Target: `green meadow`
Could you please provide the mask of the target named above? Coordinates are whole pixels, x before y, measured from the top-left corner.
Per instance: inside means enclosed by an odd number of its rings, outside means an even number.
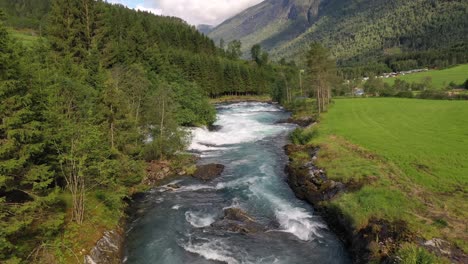
[[[434,88],[443,89],[447,87],[452,82],[458,85],[462,85],[468,78],[468,64],[465,64],[441,70],[430,70],[426,72],[415,73],[397,77],[385,79],[383,81],[389,84],[393,85],[396,79],[400,79],[411,83],[416,82],[422,82],[427,77],[431,77]]]
[[[305,131],[316,135],[308,142],[321,146],[318,162],[319,167],[325,168],[330,178],[344,182],[357,182],[363,185],[360,189],[345,194],[330,203],[342,209],[356,227],[364,227],[372,216],[392,220],[405,220],[416,235],[425,239],[440,238],[450,240],[466,250],[467,233],[465,220],[468,219],[468,207],[466,200],[468,189],[468,123],[465,119],[468,115],[468,101],[442,101],[388,98],[371,98],[367,99],[337,99],[327,114],[322,115],[319,124]]]
[[[11,36],[21,43],[27,47],[29,47],[39,38],[33,32],[25,31],[20,31],[11,29],[10,32]]]

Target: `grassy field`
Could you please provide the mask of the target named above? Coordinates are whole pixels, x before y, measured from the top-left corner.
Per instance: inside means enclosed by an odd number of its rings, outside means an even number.
[[[320,145],[318,165],[326,170],[330,178],[344,182],[360,182],[364,186],[356,191],[347,193],[332,201],[333,205],[337,206],[348,215],[357,228],[365,226],[371,217],[406,221],[413,232],[424,239],[441,238],[451,241],[467,252],[468,235],[466,221],[468,214],[467,194],[468,190],[468,123],[465,119],[468,115],[468,101],[441,101],[387,98],[371,98],[369,99],[337,99],[328,114],[321,115],[321,122],[312,129],[316,136],[309,143]]]
[[[11,36],[18,40],[19,41],[24,45],[28,47],[32,45],[36,40],[37,42],[38,37],[35,33],[28,31],[20,31],[12,29],[10,31]]]
[[[434,87],[438,89],[444,89],[452,82],[458,85],[462,85],[468,78],[468,64],[465,64],[442,70],[431,70],[426,72],[416,73],[398,77],[392,78],[384,79],[384,82],[388,83],[392,86],[396,79],[400,79],[411,83],[414,82],[421,82],[427,77],[431,77]]]

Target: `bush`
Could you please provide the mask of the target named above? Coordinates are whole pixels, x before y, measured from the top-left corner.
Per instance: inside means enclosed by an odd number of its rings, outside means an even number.
[[[397,254],[400,259],[401,259],[400,263],[411,264],[425,264],[440,263],[436,256],[433,255],[426,250],[422,248],[415,246],[416,245],[407,244],[402,247]]]
[[[301,128],[298,128],[291,133],[290,138],[291,142],[297,145],[305,145],[309,143],[316,135],[316,130],[309,130]]]
[[[418,96],[418,98],[423,99],[436,99],[441,100],[446,99],[450,99],[447,93],[443,91],[439,91],[427,90],[426,91],[422,91]]]
[[[395,93],[395,97],[404,98],[413,98],[414,96],[413,92],[411,91],[402,91],[398,92],[396,95]]]

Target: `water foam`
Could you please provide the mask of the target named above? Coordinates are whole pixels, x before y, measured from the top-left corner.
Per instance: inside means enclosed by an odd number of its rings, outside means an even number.
[[[313,215],[304,208],[294,206],[290,203],[272,194],[263,188],[256,185],[249,187],[256,196],[262,196],[267,199],[274,208],[274,212],[276,219],[282,229],[276,231],[286,232],[292,234],[301,240],[306,241],[312,240],[316,237],[323,237],[319,234],[320,229],[328,228],[323,224],[313,220]]]
[[[270,124],[262,123],[254,118],[264,112],[276,112],[281,110],[268,104],[254,103],[240,103],[237,104],[218,107],[224,109],[219,113],[217,122],[214,124],[222,126],[220,130],[212,132],[205,128],[195,128],[191,130],[192,140],[189,150],[203,152],[228,150],[232,148],[232,145],[260,140],[278,131],[283,127]]]
[[[240,262],[233,257],[231,252],[228,251],[228,246],[224,244],[221,240],[213,240],[208,242],[199,244],[194,244],[190,242],[182,246],[185,250],[192,253],[197,254],[208,260],[218,261],[230,264],[240,264]]]
[[[206,214],[198,212],[188,211],[185,214],[186,221],[190,223],[193,226],[197,228],[201,228],[209,226],[213,223],[215,222],[215,215]]]

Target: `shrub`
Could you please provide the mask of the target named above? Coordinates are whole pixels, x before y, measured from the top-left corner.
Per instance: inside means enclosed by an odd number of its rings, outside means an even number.
[[[413,98],[414,96],[413,92],[411,91],[402,91],[398,92],[396,95],[395,93],[395,97],[404,98]]]
[[[292,132],[290,136],[290,141],[291,139],[292,143],[299,145],[304,145],[309,143],[316,135],[316,130],[309,130],[301,128],[298,128]]]
[[[406,244],[399,250],[397,254],[400,259],[401,259],[400,263],[411,264],[425,264],[440,263],[436,256],[433,255],[426,250],[422,248],[410,244]]]

